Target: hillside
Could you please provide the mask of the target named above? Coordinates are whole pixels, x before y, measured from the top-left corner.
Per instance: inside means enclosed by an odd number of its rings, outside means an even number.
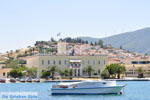
[[[88,40],[90,42],[94,42],[100,40],[98,39],[102,39],[103,40],[105,44],[110,44],[114,47],[119,48],[122,44],[123,48],[124,48],[131,51],[142,53],[146,53],[150,54],[150,28],[143,28],[145,29],[135,30],[137,31],[123,33],[116,35],[104,38],[99,38],[83,37],[79,37],[83,40]]]

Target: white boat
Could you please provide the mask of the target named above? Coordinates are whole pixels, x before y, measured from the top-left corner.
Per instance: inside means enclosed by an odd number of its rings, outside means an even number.
[[[18,81],[22,82],[25,82],[25,78],[22,78]]]
[[[31,80],[34,82],[40,82],[40,78],[36,78]]]
[[[32,78],[30,77],[28,77],[24,80],[27,82],[32,82]]]
[[[84,81],[78,82],[62,83],[62,82],[56,85],[53,85],[51,89],[52,93],[52,95],[64,95],[68,94],[66,95],[86,94],[116,94],[120,93],[120,91],[127,85],[118,85],[117,86],[116,81],[104,81],[98,80],[100,81]]]

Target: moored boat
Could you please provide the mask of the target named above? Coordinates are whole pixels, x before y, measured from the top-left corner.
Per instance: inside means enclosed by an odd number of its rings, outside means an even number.
[[[40,78],[35,78],[34,80],[33,78],[33,82],[40,82]]]
[[[14,78],[10,78],[9,82],[14,83],[16,82],[16,79]]]
[[[68,94],[66,95],[70,94],[68,95],[85,94],[116,94],[120,93],[120,91],[127,85],[118,85],[117,86],[116,81],[104,81],[98,80],[100,81],[83,81],[79,82],[65,83],[60,83],[56,85],[53,85],[51,89],[52,93],[52,95],[65,95]]]
[[[0,83],[6,83],[6,80],[1,78],[0,81]]]
[[[22,82],[25,82],[25,78],[22,78],[18,81]]]
[[[27,77],[25,81],[28,82],[32,82],[32,79],[33,78],[29,77],[28,78]]]

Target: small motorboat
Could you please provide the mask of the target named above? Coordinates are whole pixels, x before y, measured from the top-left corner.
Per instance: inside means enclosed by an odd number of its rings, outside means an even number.
[[[53,85],[51,89],[52,93],[52,95],[67,95],[65,94],[69,95],[84,94],[117,94],[121,92],[122,88],[123,88],[127,85],[118,85],[117,86],[116,81],[105,81],[99,80],[97,81],[86,81],[76,82],[64,83],[62,82],[56,85]]]
[[[31,80],[34,82],[40,82],[40,78],[36,78]]]
[[[22,78],[18,81],[22,82],[25,82],[25,78]]]
[[[14,78],[10,78],[9,82],[14,83],[16,83],[16,79]]]
[[[29,77],[28,78],[27,77],[25,81],[28,82],[32,82],[32,79],[33,78]]]
[[[6,80],[1,78],[0,81],[0,83],[6,83]]]

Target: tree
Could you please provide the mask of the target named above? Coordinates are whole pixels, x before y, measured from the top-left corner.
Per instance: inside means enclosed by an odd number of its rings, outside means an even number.
[[[90,44],[93,46],[93,45],[92,41]]]
[[[121,44],[120,49],[123,49],[122,45]]]
[[[85,41],[86,44],[88,44],[88,41]]]
[[[106,79],[110,78],[110,76],[108,70],[109,69],[104,69],[103,73],[102,71],[101,77],[104,79]]]
[[[16,69],[12,69],[9,74],[10,76],[15,78],[20,77],[24,76],[23,75],[22,72]]]
[[[99,40],[98,42],[98,46],[99,44],[102,49],[104,47],[103,40]]]
[[[60,76],[63,77],[64,77],[65,73],[63,70],[59,72]]]
[[[144,74],[145,72],[142,67],[140,67],[136,70],[138,73],[138,78],[144,78]]]
[[[19,64],[19,61],[18,60],[10,59],[6,62],[6,67],[11,68],[15,68],[13,69],[18,68]]]
[[[52,36],[51,38],[51,42],[56,42]]]
[[[54,79],[55,72],[57,72],[58,71],[56,66],[49,67],[50,70],[49,70],[52,76],[53,81]]]
[[[10,76],[16,78],[18,77],[17,74],[18,73],[17,70],[11,70],[10,72]]]
[[[97,45],[97,42],[95,42],[95,45]]]
[[[47,80],[48,76],[50,76],[50,72],[46,71],[43,71],[42,74],[42,78],[46,78]]]
[[[85,68],[85,72],[87,73],[90,78],[91,76],[94,71],[95,70],[91,67],[93,66],[89,66]]]
[[[125,73],[125,69],[126,70],[124,66],[119,64],[109,64],[111,65],[107,65],[106,68],[107,69],[109,73],[109,77],[116,78],[116,73],[119,80],[120,78],[120,74],[121,74]]]
[[[116,71],[118,79],[120,79],[120,74],[124,74],[126,70],[125,67],[125,66],[118,64],[116,64]]]
[[[115,68],[116,64],[109,64],[111,65],[107,65],[106,68],[108,71],[110,76],[108,77],[116,77],[114,76],[116,73],[116,66]]]
[[[65,72],[65,76],[69,76],[69,72],[67,68],[64,72]]]
[[[72,77],[73,75],[73,69],[69,69],[69,76]]]
[[[32,68],[28,68],[27,71],[28,76],[32,76],[36,77],[37,75],[37,68],[35,67],[30,67]]]

